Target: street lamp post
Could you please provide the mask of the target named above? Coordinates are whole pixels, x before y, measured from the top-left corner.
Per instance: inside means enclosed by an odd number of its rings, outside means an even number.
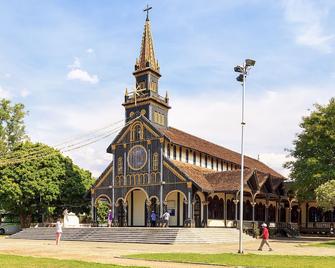
[[[240,189],[240,214],[239,237],[239,248],[238,253],[243,253],[242,235],[243,233],[243,204],[244,182],[244,130],[245,124],[246,124],[244,120],[245,104],[245,91],[246,77],[251,67],[255,65],[255,60],[247,59],[246,59],[242,66],[239,65],[234,68],[234,71],[240,73],[236,80],[242,84],[242,104],[241,127],[241,166]]]

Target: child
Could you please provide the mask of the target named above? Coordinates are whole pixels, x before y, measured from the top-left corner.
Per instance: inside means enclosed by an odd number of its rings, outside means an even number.
[[[58,245],[60,241],[62,233],[62,224],[59,218],[56,223],[56,245]]]

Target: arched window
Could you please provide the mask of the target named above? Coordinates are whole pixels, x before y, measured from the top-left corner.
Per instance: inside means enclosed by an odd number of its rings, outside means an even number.
[[[173,148],[173,159],[176,160],[176,145],[174,145]]]
[[[196,152],[193,152],[193,164],[196,165]]]
[[[189,151],[190,150],[186,149],[186,163],[188,163],[189,159]]]
[[[152,166],[153,170],[156,171],[158,170],[158,161],[159,163],[158,154],[156,151],[153,155]]]
[[[135,141],[142,140],[143,138],[143,128],[142,124],[138,122],[134,126],[133,124],[131,135],[131,141]]]
[[[122,157],[118,157],[118,166],[117,171],[118,169],[118,173],[120,176],[123,172],[123,158]]]

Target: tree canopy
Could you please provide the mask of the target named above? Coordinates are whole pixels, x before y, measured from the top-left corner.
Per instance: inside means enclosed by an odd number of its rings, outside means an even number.
[[[58,151],[46,145],[39,143],[24,142],[14,148],[12,152],[12,158],[8,159],[0,169],[0,176],[1,180],[0,187],[0,203],[3,209],[19,214],[22,227],[29,226],[34,212],[58,214],[65,208],[70,206],[72,211],[82,211],[88,206],[88,202],[84,199],[84,195],[91,186],[94,180],[89,172],[82,169],[75,165],[69,157],[65,157]],[[18,163],[9,159],[22,159]],[[43,152],[43,157],[38,156]],[[35,155],[30,154],[35,151]]]
[[[318,205],[326,209],[327,210],[332,210],[335,206],[335,179],[333,180],[331,180],[321,185],[315,190],[317,202],[318,202]]]
[[[24,105],[20,103],[12,105],[10,101],[5,99],[1,99],[0,102],[0,155],[3,155],[7,153],[26,138],[25,131],[24,118],[27,113],[24,109]]]
[[[290,177],[294,180],[293,187],[297,194],[298,198],[306,200],[310,200],[315,199],[315,194],[314,190],[323,184],[331,180],[335,179],[335,98],[332,98],[327,105],[321,106],[323,105],[315,104],[315,110],[311,112],[309,116],[304,117],[300,125],[302,132],[298,134],[293,143],[294,147],[290,152],[290,156],[292,156],[294,160],[285,163],[285,167],[290,168]]]

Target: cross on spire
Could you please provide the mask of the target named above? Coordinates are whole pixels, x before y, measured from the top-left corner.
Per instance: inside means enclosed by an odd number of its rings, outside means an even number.
[[[143,11],[148,13],[147,14],[146,20],[149,21],[149,10],[153,9],[151,8],[153,7],[149,7],[148,3],[146,7]]]

